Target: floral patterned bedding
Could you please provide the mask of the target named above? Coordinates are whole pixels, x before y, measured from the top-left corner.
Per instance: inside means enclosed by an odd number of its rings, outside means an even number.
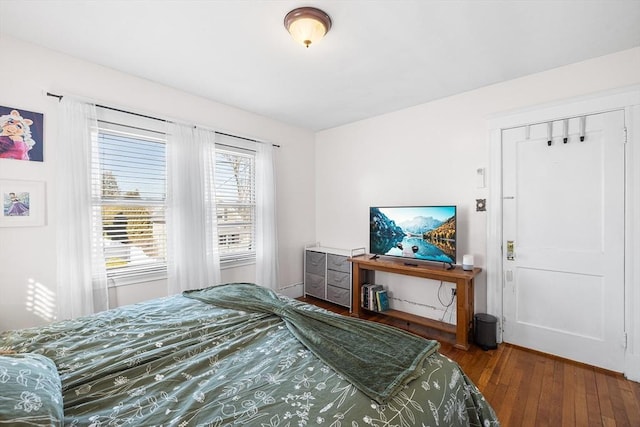
[[[65,425],[92,426],[231,426],[240,425],[266,427],[320,426],[494,426],[499,424],[494,412],[476,387],[453,361],[438,353],[429,356],[423,366],[420,377],[412,381],[383,405],[374,402],[338,373],[320,361],[292,335],[279,317],[264,313],[254,313],[222,308],[178,295],[115,309],[84,318],[54,323],[47,326],[0,333],[0,348],[46,356],[55,363],[61,380]],[[323,310],[285,297],[280,297],[289,304],[302,305],[311,310]],[[23,414],[16,408],[16,419]],[[0,419],[0,424],[11,419]]]

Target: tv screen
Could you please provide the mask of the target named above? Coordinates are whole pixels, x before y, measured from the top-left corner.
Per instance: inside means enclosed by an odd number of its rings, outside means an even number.
[[[401,206],[399,207],[370,207],[370,253],[377,255],[404,257],[414,259],[455,264],[456,260],[456,206]]]

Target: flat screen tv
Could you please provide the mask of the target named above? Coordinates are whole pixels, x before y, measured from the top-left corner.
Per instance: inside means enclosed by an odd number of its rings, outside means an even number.
[[[375,255],[402,257],[415,260],[442,262],[451,265],[456,263],[456,206],[398,206],[394,207],[370,207],[370,252]]]

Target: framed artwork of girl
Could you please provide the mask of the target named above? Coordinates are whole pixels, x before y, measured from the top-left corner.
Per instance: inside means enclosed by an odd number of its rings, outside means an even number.
[[[4,216],[29,216],[29,193],[23,192],[18,195],[14,192],[10,192],[5,198],[4,209]]]
[[[46,208],[45,181],[6,180],[0,179],[0,227],[10,227],[43,226],[46,222]]]

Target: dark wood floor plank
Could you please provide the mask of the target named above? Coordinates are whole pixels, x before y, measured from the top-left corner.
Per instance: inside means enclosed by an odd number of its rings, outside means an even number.
[[[607,381],[608,375],[597,370],[594,374],[596,382],[596,389],[600,406],[602,423],[607,426],[616,425],[614,414],[610,396],[608,383]]]
[[[588,408],[585,383],[584,372],[586,370],[584,366],[575,366],[575,378],[574,382],[575,388],[574,395],[575,421],[575,425],[581,425],[588,426]]]
[[[474,345],[467,351],[460,350],[445,342],[441,342],[440,352],[458,363],[471,380],[475,383],[495,410],[503,427],[515,427],[530,426],[541,427],[584,426],[609,427],[640,426],[640,383],[627,380],[621,375],[542,353],[506,344],[500,344],[498,349],[485,351]],[[431,339],[436,339],[427,328],[390,320],[383,315],[377,315],[374,319]],[[347,308],[311,298],[300,299],[344,315],[350,315]]]
[[[503,403],[498,414],[498,418],[509,425],[519,425],[518,421],[521,414],[519,410],[521,405],[516,401],[523,395],[520,393],[512,393],[511,390],[519,390],[522,383],[522,377],[524,373],[522,371],[515,363],[510,375],[503,377],[504,380],[508,381],[506,390]]]
[[[526,405],[526,400],[529,392],[528,385],[530,381],[530,355],[523,352],[513,355],[514,367],[513,381],[509,382],[509,390],[506,404],[510,406],[511,413],[509,418],[504,420],[509,425],[513,425],[522,426],[524,418],[524,409]],[[514,388],[521,391],[518,393],[513,393]]]
[[[502,356],[504,352],[505,346],[501,346],[497,349],[492,351],[492,353],[488,354],[488,358],[484,367],[476,384],[477,384],[479,388],[486,388],[492,377],[496,376],[497,372],[496,368],[499,364],[502,359]]]
[[[543,360],[537,356],[533,370],[530,372],[531,376],[527,375],[528,379],[528,388],[527,397],[524,410],[522,426],[526,427],[530,426],[535,427],[539,425],[537,418],[537,416],[540,410],[539,407],[541,394],[543,389],[543,385],[545,365]]]
[[[625,410],[624,402],[622,398],[622,392],[619,381],[624,381],[619,377],[607,376],[607,382],[615,420],[618,427],[629,427],[633,425],[629,422],[629,417]],[[632,427],[638,427],[636,424]]]
[[[620,389],[623,405],[624,403],[624,412],[627,416],[630,426],[640,426],[640,383],[631,382],[619,377],[617,380]]]
[[[486,400],[491,404],[495,412],[499,417],[502,412],[505,402],[505,398],[509,390],[509,384],[497,384],[491,390],[491,400],[485,395]],[[503,426],[506,425],[504,421],[504,413],[499,419],[501,420]]]
[[[562,405],[562,425],[572,426],[576,425],[575,420],[575,366],[571,364],[565,366],[562,388],[563,386]]]
[[[522,412],[521,393],[514,393],[510,390],[519,390],[521,386],[524,373],[521,369],[514,367],[512,375],[507,378],[508,382],[503,402],[500,409],[497,413],[499,419],[504,421],[504,425],[519,425],[522,418]]]
[[[553,385],[551,391],[550,390],[551,398],[549,408],[550,413],[549,422],[550,426],[562,426],[563,400],[564,389],[563,385],[564,379],[565,364],[559,360],[553,359],[554,368]]]
[[[552,399],[553,395],[554,373],[554,368],[555,364],[553,360],[549,360],[541,357],[540,363],[542,363],[543,367],[541,386],[540,395],[537,409],[536,420],[538,427],[549,427],[553,425],[550,423],[551,413],[551,407],[554,401]]]
[[[587,407],[587,419],[588,425],[598,425],[602,422],[600,402],[598,397],[594,370],[589,369],[584,369],[583,371],[586,403]]]

